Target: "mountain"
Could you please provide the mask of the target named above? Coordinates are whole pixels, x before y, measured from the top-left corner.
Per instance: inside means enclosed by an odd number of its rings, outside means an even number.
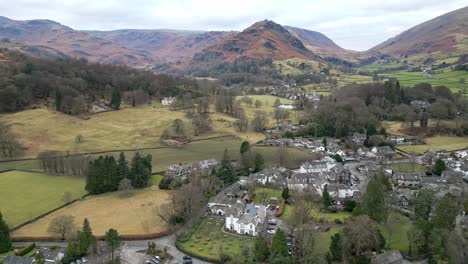
[[[245,57],[257,59],[261,59],[282,60],[292,58],[311,59],[320,59],[318,56],[308,49],[299,39],[294,36],[286,29],[282,26],[270,20],[265,20],[256,23],[241,32],[234,34],[211,46],[203,50],[202,53],[196,55],[194,59],[204,59],[214,57],[218,59],[222,59],[228,62],[232,62],[241,57]]]
[[[135,50],[149,53],[160,62],[181,62],[191,59],[193,55],[201,51],[214,43],[216,43],[231,35],[235,34],[235,32],[209,31],[168,30],[164,29],[149,30],[123,29],[124,30],[104,31],[85,31],[86,33],[106,39]]]
[[[21,51],[26,47],[38,49],[41,47],[47,47],[49,51],[54,50],[67,56],[83,58],[93,62],[98,62],[118,64],[140,65],[144,65],[152,61],[151,57],[145,53],[140,51],[139,52],[131,50],[116,43],[85,33],[74,30],[71,28],[50,20],[36,20],[18,21],[9,19],[5,17],[0,17],[0,38],[7,39],[12,43],[18,43],[24,47],[18,47]]]
[[[390,55],[397,58],[407,58],[415,60],[423,60],[431,56],[438,57],[447,57],[468,54],[468,6],[443,15],[413,27],[390,39],[370,49],[368,52],[373,53],[377,52]]]
[[[346,50],[338,45],[332,40],[325,35],[319,32],[306,29],[289,26],[284,26],[284,28],[288,30],[291,34],[303,42],[308,49],[321,56],[339,56],[347,54],[351,55],[353,52]]]

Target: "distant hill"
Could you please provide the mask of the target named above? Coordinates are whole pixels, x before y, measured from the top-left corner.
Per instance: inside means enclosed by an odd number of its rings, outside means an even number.
[[[137,51],[147,52],[159,62],[181,62],[189,60],[196,54],[214,43],[216,43],[231,35],[235,34],[235,32],[209,31],[201,31],[167,30],[163,29],[159,30],[150,30],[124,29],[123,30],[107,31],[85,31],[85,32],[114,42]]]
[[[282,26],[270,20],[265,20],[256,23],[241,32],[226,38],[219,43],[214,44],[203,51],[206,54],[215,54],[227,61],[231,62],[240,57],[246,57],[258,59],[285,60],[289,58],[316,59],[319,57],[308,49],[299,39],[294,36],[286,29]]]
[[[0,17],[0,39],[9,39],[11,43],[17,43],[24,46],[22,48],[18,47],[19,50],[25,50],[27,46],[30,49],[44,49],[46,47],[71,57],[85,58],[93,62],[98,62],[118,64],[143,65],[151,62],[153,60],[148,55],[142,52],[137,52],[110,41],[78,31],[50,20],[36,20],[18,21],[9,19],[5,17]],[[55,57],[52,51],[50,57]],[[44,55],[47,54],[39,52]]]
[[[413,27],[390,39],[372,48],[368,52],[373,53],[377,52],[390,55],[402,59],[407,58],[416,61],[423,61],[432,56],[434,60],[440,57],[447,57],[468,54],[468,6],[443,15]]]

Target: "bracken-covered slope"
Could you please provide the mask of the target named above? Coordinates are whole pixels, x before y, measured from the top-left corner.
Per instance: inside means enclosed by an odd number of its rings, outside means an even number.
[[[391,55],[397,58],[411,57],[420,58],[434,56],[443,56],[447,57],[457,55],[468,54],[468,7],[453,11],[413,27],[390,39],[372,48],[367,52],[379,52],[385,54]]]
[[[209,31],[168,30],[162,29],[149,30],[127,29],[122,30],[106,31],[86,31],[87,33],[118,43],[121,45],[135,50],[148,52],[159,62],[183,62],[191,59],[193,55],[201,51],[214,43],[218,43],[228,36],[235,34],[235,32]]]
[[[90,61],[107,63],[137,65],[144,65],[151,62],[151,57],[144,53],[131,50],[116,43],[78,31],[50,20],[38,20],[18,21],[9,19],[4,17],[0,17],[0,38],[4,40],[8,39],[13,43],[20,43],[27,47],[33,47],[37,48],[42,46],[50,48],[71,57],[85,58]]]
[[[241,32],[228,37],[221,41],[207,48],[200,54],[196,57],[215,56],[231,63],[239,57],[247,57],[257,59],[261,59],[282,60],[291,58],[312,59],[320,59],[318,56],[308,49],[301,41],[280,25],[268,20],[264,20],[256,23]]]

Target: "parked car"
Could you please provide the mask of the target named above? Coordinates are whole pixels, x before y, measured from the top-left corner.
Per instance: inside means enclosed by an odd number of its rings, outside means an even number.
[[[269,219],[268,222],[270,225],[276,225],[276,219]]]
[[[269,234],[273,234],[272,235],[276,234],[276,230],[272,229],[271,230],[267,230],[268,235]]]

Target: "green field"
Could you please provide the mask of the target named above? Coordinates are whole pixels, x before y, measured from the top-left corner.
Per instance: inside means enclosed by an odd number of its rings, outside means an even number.
[[[339,211],[334,213],[330,212],[322,212],[317,204],[312,204],[311,217],[316,221],[333,222],[337,219],[341,221],[345,221],[347,219],[351,217],[351,213],[343,211]],[[292,217],[293,217],[294,206],[292,205],[286,205],[283,212],[282,219],[286,220],[287,221]]]
[[[214,158],[219,160],[222,156],[225,148],[228,149],[231,159],[237,160],[239,157],[239,150],[242,140],[228,136],[227,138],[219,138],[192,142],[181,148],[164,148],[140,151],[141,154],[152,154],[153,172],[165,171],[172,163],[190,162],[195,161]],[[285,165],[286,167],[297,168],[302,162],[314,159],[312,155],[299,150],[295,148],[288,148],[288,158]],[[26,160],[28,161],[6,162],[0,162],[0,170],[13,169],[28,169],[41,171],[38,160]],[[279,148],[275,147],[258,147],[254,146],[253,150],[263,155],[267,167],[268,166],[276,164],[276,154]],[[134,156],[134,152],[126,152],[127,160]],[[112,153],[104,153],[99,155],[113,155],[117,157],[119,154],[117,151]]]
[[[450,69],[445,69],[440,73],[436,73],[432,75],[432,78],[424,77],[422,72],[418,72],[398,71],[382,74],[382,76],[389,77],[394,77],[398,79],[403,86],[413,86],[419,83],[429,83],[433,86],[446,86],[455,92],[462,90],[463,88],[468,89],[468,71],[453,71]],[[460,78],[465,78],[465,83],[463,84],[459,83]]]
[[[421,172],[426,172],[427,170],[428,169],[424,166],[416,163],[405,162],[405,163],[392,164],[391,167],[394,172],[398,173],[402,173]]]
[[[17,171],[0,173],[0,210],[9,226],[13,227],[25,222],[35,217],[47,212],[64,204],[62,198],[65,192],[70,192],[73,198],[79,197],[85,194],[84,186],[85,182],[83,178],[68,176],[53,176],[40,173],[36,173]]]
[[[435,151],[436,150],[441,150],[450,151],[468,148],[468,137],[460,137],[438,136],[434,136],[436,137],[425,138],[426,144],[422,145],[410,145],[398,147],[400,149],[407,152],[413,152],[417,154],[421,154],[429,150]]]
[[[409,247],[409,242],[407,234],[410,229],[412,225],[411,220],[407,217],[403,215],[396,212],[391,212],[388,219],[386,224],[381,224],[380,229],[386,240],[386,247],[388,248],[400,250],[404,253],[408,253]]]
[[[199,226],[194,227],[195,231],[191,236],[189,240],[178,244],[179,248],[193,256],[200,256],[203,258],[209,258],[213,260],[218,260],[221,252],[228,255],[233,259],[240,256],[242,252],[241,247],[251,247],[253,243],[253,238],[251,237],[226,233],[222,231],[224,224],[224,218],[218,217],[208,217],[203,219]]]

